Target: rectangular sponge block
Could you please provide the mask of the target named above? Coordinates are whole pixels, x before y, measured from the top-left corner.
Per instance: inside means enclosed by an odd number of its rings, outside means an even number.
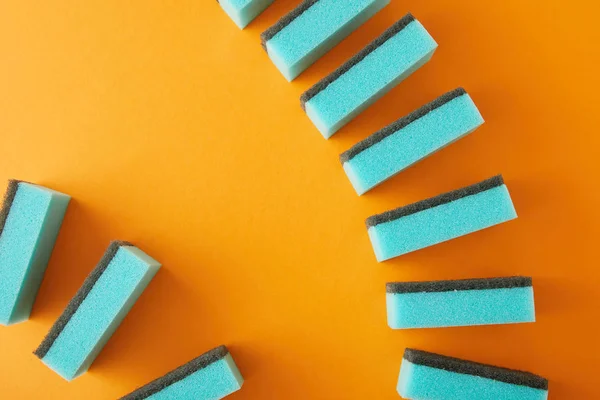
[[[301,105],[311,120],[324,137],[328,138],[403,80],[429,61],[437,47],[436,42],[422,25],[409,13],[393,25],[378,38],[328,76],[316,84],[301,96]]]
[[[535,321],[535,311],[533,290],[531,277],[513,277],[421,282],[402,282],[388,283],[386,287],[386,296],[388,325],[393,329],[427,328],[478,325],[522,323]]]
[[[236,24],[240,29],[244,28],[270,5],[275,0],[217,0],[220,5],[226,13]]]
[[[70,200],[69,196],[37,185],[10,179],[0,214],[0,324],[8,325],[28,319],[49,260],[67,208]]]
[[[34,353],[48,366],[65,379],[69,381],[86,372],[91,364],[120,324],[160,267],[160,264],[142,251],[128,242],[116,241],[111,244],[99,263],[86,279],[83,284]]]
[[[403,358],[397,388],[398,393],[405,399],[420,400],[546,400],[548,396],[548,382],[545,378],[526,372],[492,366],[413,349],[406,349]]]
[[[220,346],[183,365],[162,377],[157,379],[121,398],[121,400],[140,400],[144,399],[161,400],[175,399],[180,400],[215,400],[220,399],[240,389],[243,383],[243,379],[226,346]]]
[[[378,261],[382,261],[433,245],[513,219],[517,217],[510,195],[502,177],[499,175],[476,184],[409,205],[369,217],[366,221],[369,236]]]
[[[261,35],[262,44],[272,61],[288,81],[291,81],[376,13],[388,4],[390,0],[305,0],[293,10]]]
[[[464,89],[459,88],[441,96],[435,100],[377,132],[366,139],[358,143],[339,157],[343,167],[354,188],[359,196],[417,162],[465,136],[481,125],[484,121],[476,106]]]

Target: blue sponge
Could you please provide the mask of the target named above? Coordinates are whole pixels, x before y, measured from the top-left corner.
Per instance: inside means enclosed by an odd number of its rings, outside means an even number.
[[[28,319],[49,260],[68,205],[70,200],[69,196],[40,186],[15,180],[10,180],[8,186],[0,214],[0,324],[7,325]]]
[[[322,56],[381,9],[388,4],[390,0],[304,0],[298,7],[282,18],[273,26],[261,34],[262,43],[270,58],[287,80],[291,81]]]
[[[439,98],[377,132],[354,146],[349,150],[341,154],[340,158],[344,169],[357,193],[362,194],[422,159],[456,141],[479,127],[484,121],[476,106],[464,89],[460,88],[443,95]]]
[[[273,2],[275,0],[217,0],[223,9],[227,14],[236,24],[239,28],[243,29]]]
[[[526,372],[492,366],[412,349],[406,349],[403,357],[397,389],[398,393],[405,399],[422,400],[546,400],[548,396],[548,382],[545,378]]]
[[[425,29],[412,15],[408,14],[392,26],[378,38],[331,74],[316,84],[301,96],[301,104],[308,116],[325,138],[329,138],[337,131],[373,103],[428,61],[432,56],[437,47],[437,43]]]
[[[34,353],[46,364],[66,380],[71,380],[86,372],[98,354],[120,324],[160,267],[159,263],[140,250],[129,243],[117,241],[111,243],[107,251],[97,266],[90,274]]]
[[[228,350],[225,346],[220,346],[202,355],[158,379],[121,398],[121,400],[140,400],[144,399],[161,400],[215,400],[220,399],[240,389],[243,383],[243,379]]]
[[[371,241],[378,261],[382,261],[455,238],[467,234],[513,219],[517,217],[510,195],[502,177],[499,175],[476,184],[403,207],[370,217],[366,221],[369,236]]]
[[[427,328],[476,325],[535,322],[535,312],[532,279],[528,277],[497,278],[420,282],[404,282],[388,283],[386,289],[387,314],[388,324],[392,329]]]

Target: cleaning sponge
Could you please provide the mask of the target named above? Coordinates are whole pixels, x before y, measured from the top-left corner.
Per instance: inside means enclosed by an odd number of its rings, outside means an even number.
[[[431,58],[437,47],[437,43],[420,23],[409,13],[393,25],[378,38],[328,76],[316,84],[301,96],[301,105],[311,120],[325,138],[329,138],[338,130],[424,64]]]
[[[217,0],[217,1],[230,18],[235,22],[238,27],[242,29],[245,27],[269,6],[274,0]]]
[[[402,282],[388,283],[386,287],[387,317],[389,326],[393,329],[424,328],[477,325],[535,322],[535,312],[532,279],[528,277],[506,277],[498,278],[437,281],[425,282]]]
[[[0,214],[0,324],[7,325],[28,319],[36,296],[48,263],[70,199],[67,195],[37,185],[10,179]]]
[[[398,393],[405,399],[422,400],[546,400],[548,396],[548,382],[545,378],[526,372],[497,367],[445,356],[413,349],[406,349],[403,357],[397,389]]]
[[[304,0],[302,3],[261,35],[261,41],[270,58],[287,80],[291,81],[353,31],[388,4],[390,0]]]
[[[86,279],[83,284],[34,353],[48,366],[67,380],[71,380],[86,372],[98,354],[120,324],[159,268],[160,264],[129,242],[116,241],[111,244],[99,263]]]
[[[508,191],[501,176],[499,175],[482,182],[387,212],[369,217],[366,221],[369,236],[378,261],[382,261],[455,238],[467,234],[516,218],[517,215]]]
[[[441,149],[473,131],[481,125],[484,121],[476,106],[464,89],[459,88],[441,96],[435,100],[377,132],[366,139],[358,143],[340,156],[343,167],[355,190],[360,195],[388,179],[411,165]]]
[[[240,389],[243,383],[243,379],[228,350],[225,346],[220,346],[200,356],[158,379],[121,398],[121,400],[140,400],[144,399],[163,400],[173,399],[182,400],[215,400],[220,399]]]

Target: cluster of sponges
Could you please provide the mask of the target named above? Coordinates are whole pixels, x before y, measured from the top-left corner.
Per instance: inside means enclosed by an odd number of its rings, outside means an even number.
[[[386,292],[388,325],[393,329],[433,328],[462,326],[535,322],[535,311],[532,278],[517,276],[513,277],[417,282],[398,282],[388,283]],[[499,400],[546,400],[548,395],[548,383],[546,379],[530,373],[491,366],[412,349],[406,349],[401,367],[397,390],[403,398],[417,400]]]
[[[409,13],[333,72],[315,84],[301,96],[301,106],[321,134],[327,139],[403,80],[430,60],[438,45],[424,27]],[[386,291],[388,325],[394,329],[404,329],[535,322],[535,311],[532,278],[518,276],[512,277],[423,282],[388,282]],[[358,195],[363,194],[414,164],[476,130],[484,121],[475,103],[463,88],[456,88],[378,131],[340,155],[344,170]],[[475,184],[370,217],[365,222],[376,257],[379,262],[440,243],[517,218],[511,197],[502,177],[498,175]],[[399,394],[409,399],[505,399],[540,400],[547,398],[547,380],[532,374],[479,364],[407,348],[398,385]],[[261,35],[263,47],[285,78],[291,81],[367,19],[387,4],[390,0],[306,0]]]
[[[34,353],[49,367],[62,377],[69,381],[86,372],[161,266],[157,261],[129,242],[115,240],[109,246],[104,255],[64,310]],[[67,195],[37,185],[15,180],[10,180],[0,214],[0,323],[7,325],[28,319],[30,312],[49,260],[70,199]],[[164,377],[125,397],[129,399],[137,398],[218,399],[224,397],[240,388],[244,381],[226,347],[222,346],[203,355]]]
[[[85,373],[160,267],[159,263],[129,242],[114,241],[34,353],[64,379],[70,380]],[[302,95],[300,104],[325,139],[329,137],[429,60],[438,46],[428,32],[411,14],[407,14],[361,51]],[[28,318],[71,197],[43,187],[19,181],[10,181],[0,215],[0,323],[8,325]],[[535,314],[532,281],[528,276],[429,282],[394,282],[387,285],[388,326],[398,329],[534,322]],[[382,261],[439,243],[513,219],[517,216],[508,191],[500,175],[476,184],[367,218],[368,233],[378,260]],[[375,133],[340,156],[345,171],[358,194],[362,194],[422,159],[470,133],[484,122],[476,106],[464,89],[459,87]],[[407,399],[500,399],[545,400],[548,394],[547,379],[525,372],[505,369],[407,348],[403,359],[397,390]],[[292,80],[387,4],[389,0],[306,0],[261,35],[263,46],[275,65],[288,80]],[[243,379],[226,347],[222,346],[208,352],[128,395],[122,399],[219,399],[241,388]],[[219,4],[242,29],[274,0],[219,0]]]
[[[386,284],[387,324],[393,329],[436,328],[479,325],[523,323],[536,321],[532,278],[517,276],[512,277],[421,282],[394,282]],[[473,185],[370,217],[366,222],[369,234],[377,259],[381,261],[436,244],[516,218],[516,213],[508,191],[501,176],[496,176]],[[498,399],[531,400],[546,400],[548,395],[548,384],[545,379],[528,373],[479,364],[415,350],[407,349],[403,360],[397,390],[405,399],[424,400],[494,400]]]

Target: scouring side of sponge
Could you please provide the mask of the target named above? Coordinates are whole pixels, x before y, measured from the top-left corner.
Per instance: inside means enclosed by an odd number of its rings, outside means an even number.
[[[70,200],[69,196],[34,184],[10,179],[0,214],[0,324],[7,325],[23,321],[28,319],[39,288],[40,286],[66,211]]]
[[[343,167],[354,188],[359,196],[412,165],[458,140],[478,128],[484,121],[473,101],[463,88],[458,88],[443,95],[406,116],[398,120],[355,145],[340,156]]]
[[[220,5],[228,16],[233,20],[240,29],[244,28],[261,13],[270,5],[272,4],[274,0],[216,0]]]
[[[403,358],[397,388],[398,393],[405,399],[420,400],[546,400],[548,396],[548,381],[543,377],[527,372],[502,368],[413,349],[407,348]]]
[[[264,48],[275,65],[289,82],[291,81],[381,9],[388,4],[390,0],[304,0],[297,7],[271,27],[261,34],[261,40]]]
[[[398,84],[430,60],[437,47],[437,43],[422,25],[411,14],[407,14],[366,47],[332,73],[313,86],[301,96],[301,106],[324,137],[329,138],[342,127]]]
[[[226,346],[220,346],[179,367],[166,375],[151,382],[129,394],[121,398],[121,400],[141,400],[145,399],[162,400],[172,399],[183,400],[215,400],[220,399],[240,389],[243,383],[243,379]]]
[[[386,296],[388,325],[393,329],[427,328],[478,325],[523,323],[535,321],[535,312],[532,279],[528,277],[513,277],[417,282],[395,282],[386,284]]]
[[[111,244],[99,263],[86,279],[83,284],[34,353],[48,366],[65,379],[70,381],[87,371],[89,367],[120,324],[160,267],[159,263],[130,243],[122,241],[116,241]]]
[[[378,261],[382,261],[433,245],[502,223],[517,218],[511,197],[501,175],[499,175],[473,185],[412,204],[369,217],[366,221],[369,236]]]

